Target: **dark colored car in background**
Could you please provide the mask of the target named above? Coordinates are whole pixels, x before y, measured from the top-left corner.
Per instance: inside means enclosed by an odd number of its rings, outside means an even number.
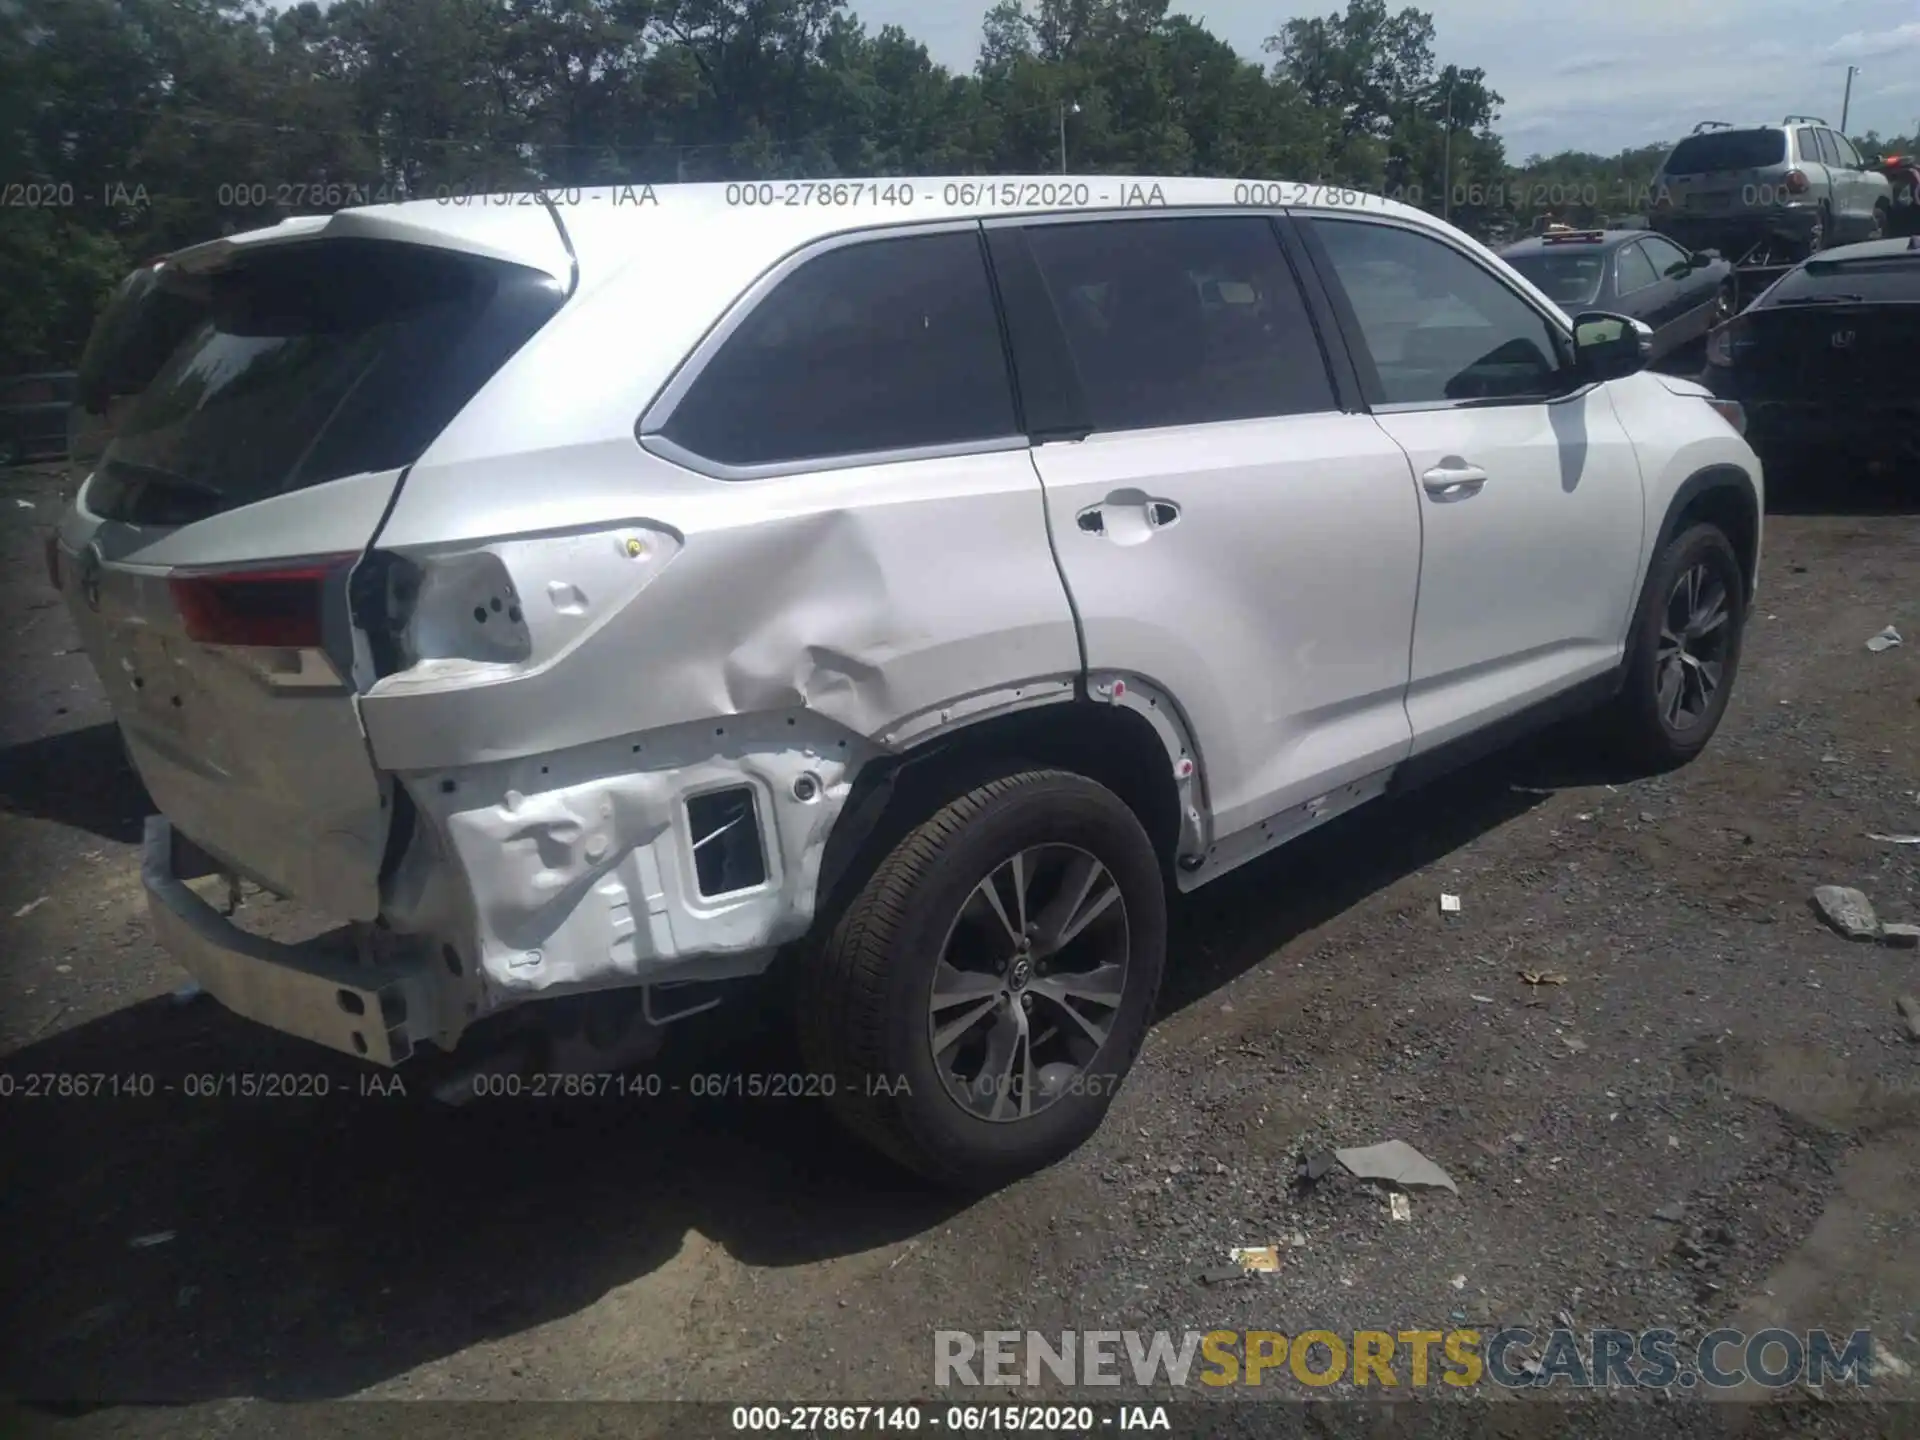
[[[1642,230],[1561,230],[1520,241],[1500,251],[1501,258],[1569,313],[1597,309],[1638,319],[1654,330],[1652,362],[1657,363],[1700,341],[1734,313],[1733,267],[1713,251],[1691,253],[1661,235]]]
[[[1824,251],[1796,266],[1710,337],[1704,381],[1718,397],[1741,401],[1747,414],[1747,438],[1767,465],[1770,486],[1776,469],[1790,474],[1838,462],[1865,462],[1874,467],[1920,464],[1920,237],[1876,240]]]
[[[0,381],[0,467],[11,466],[30,459],[63,456],[67,453],[69,412],[75,393],[76,376],[68,371],[14,376]]]

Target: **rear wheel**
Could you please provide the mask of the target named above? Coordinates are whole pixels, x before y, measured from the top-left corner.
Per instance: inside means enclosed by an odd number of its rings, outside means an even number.
[[[1732,544],[1718,526],[1702,523],[1687,528],[1656,556],[1643,591],[1629,645],[1626,677],[1610,716],[1612,737],[1626,757],[1648,769],[1663,770],[1688,762],[1704,749],[1720,723],[1737,673],[1746,614],[1745,582]]]
[[[906,836],[879,865],[829,936],[805,960],[796,1001],[801,1047],[811,1072],[828,1077],[835,1111],[854,1132],[905,1166],[938,1183],[965,1189],[989,1189],[1052,1163],[1078,1147],[1097,1128],[1144,1038],[1163,971],[1166,935],[1165,885],[1154,849],[1136,817],[1116,795],[1081,775],[1032,769],[990,781],[946,804]]]

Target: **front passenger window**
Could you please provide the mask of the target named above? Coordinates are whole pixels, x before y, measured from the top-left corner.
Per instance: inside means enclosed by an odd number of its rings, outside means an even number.
[[[1322,242],[1357,321],[1366,353],[1378,378],[1377,403],[1412,404],[1495,399],[1548,398],[1567,392],[1555,332],[1539,311],[1484,268],[1440,240],[1402,227],[1345,219],[1313,219],[1307,222]]]

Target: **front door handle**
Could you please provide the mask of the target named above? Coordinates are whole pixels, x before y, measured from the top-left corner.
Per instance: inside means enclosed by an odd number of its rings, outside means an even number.
[[[1455,460],[1424,472],[1422,483],[1428,495],[1436,501],[1449,502],[1469,498],[1480,493],[1488,478],[1485,470]]]
[[[1141,543],[1180,520],[1183,511],[1178,503],[1137,490],[1127,489],[1109,494],[1104,501],[1080,510],[1075,517],[1075,523],[1081,531],[1123,546]]]

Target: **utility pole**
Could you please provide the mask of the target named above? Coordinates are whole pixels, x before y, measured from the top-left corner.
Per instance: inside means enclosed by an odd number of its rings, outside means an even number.
[[[1847,134],[1847,124],[1852,84],[1855,76],[1861,72],[1858,66],[1849,65],[1847,71],[1846,85],[1843,99],[1842,118],[1840,124],[1840,134]]]
[[[1450,220],[1451,178],[1451,137],[1453,125],[1453,96],[1455,75],[1450,71],[1446,93],[1445,116],[1445,132],[1443,146],[1443,220]]]
[[[1065,175],[1067,171],[1066,118],[1071,103],[1071,112],[1075,114],[1081,113],[1078,104],[1062,99],[1058,106],[1058,122],[1060,165],[1060,174]]]

